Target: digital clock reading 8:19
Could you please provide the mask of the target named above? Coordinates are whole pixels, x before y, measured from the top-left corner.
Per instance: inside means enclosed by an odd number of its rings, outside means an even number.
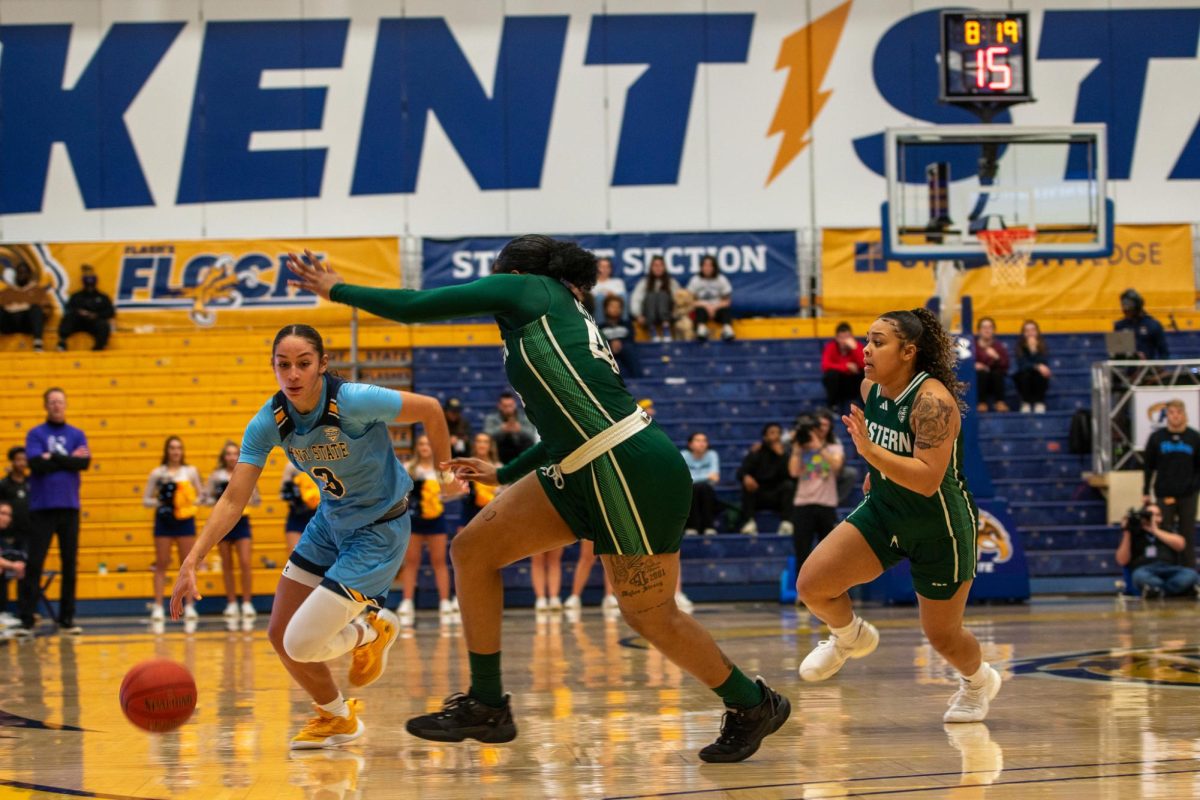
[[[1027,49],[1028,15],[1023,12],[946,12],[941,13],[942,43],[940,100],[951,103],[1022,102],[1031,99]]]

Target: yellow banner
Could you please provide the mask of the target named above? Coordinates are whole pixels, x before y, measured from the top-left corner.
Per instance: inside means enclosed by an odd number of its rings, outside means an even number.
[[[57,318],[70,295],[82,287],[82,273],[89,267],[97,277],[99,290],[113,298],[119,327],[158,326],[276,326],[301,321],[307,324],[343,323],[349,320],[350,309],[287,285],[292,273],[286,267],[286,253],[311,250],[318,259],[329,261],[348,282],[384,287],[399,287],[401,279],[398,241],[394,238],[352,238],[344,239],[196,241],[154,241],[0,245],[0,296],[12,303],[23,295],[43,304]],[[18,264],[26,263],[33,269],[34,279],[19,290],[13,283]]]
[[[1119,294],[1132,286],[1142,294],[1151,311],[1193,310],[1196,293],[1191,228],[1187,225],[1115,226],[1113,254],[1108,259],[1035,261],[1029,266],[1025,287],[991,287],[991,266],[967,271],[962,279],[961,294],[972,296],[976,314],[1030,318],[1087,314],[1120,316]],[[935,292],[932,262],[903,262],[883,260],[880,229],[825,229],[822,237],[822,302],[827,316],[871,316],[886,311],[923,305]]]

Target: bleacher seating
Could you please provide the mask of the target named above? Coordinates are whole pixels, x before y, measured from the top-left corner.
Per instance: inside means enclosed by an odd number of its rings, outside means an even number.
[[[1096,591],[1121,572],[1112,557],[1117,543],[1115,528],[1107,525],[1104,498],[1082,481],[1081,473],[1090,468],[1090,457],[1068,454],[1067,439],[1070,417],[1077,408],[1090,408],[1090,364],[1106,357],[1102,334],[1048,334],[1053,380],[1046,414],[993,413],[981,415],[980,444],[998,495],[1006,496],[1024,540],[1036,591],[1052,591],[1082,586]],[[627,381],[635,397],[653,398],[658,421],[681,448],[692,430],[705,431],[723,463],[719,496],[736,502],[738,491],[733,472],[767,421],[789,425],[797,414],[823,402],[819,363],[822,339],[743,340],[727,343],[640,344],[645,377]],[[505,384],[497,347],[423,348],[414,352],[414,387],[420,392],[462,399],[477,430]],[[722,556],[755,562],[749,573],[732,567],[741,581],[776,580],[790,549],[790,540],[762,534],[755,539],[735,535],[716,537],[716,542],[743,541],[735,556],[721,549]],[[722,596],[721,586],[708,582],[724,564],[694,565],[690,559],[715,554],[705,540],[687,539],[683,550],[687,590],[701,598]],[[1172,351],[1178,358],[1200,353],[1200,333],[1169,333]],[[850,462],[865,467],[850,451]],[[764,514],[768,525],[779,521]],[[861,499],[856,489],[849,502]],[[1013,337],[1002,337],[1012,349]]]
[[[183,435],[190,460],[207,476],[224,441],[239,437],[249,416],[276,388],[266,360],[272,332],[216,330],[194,333],[119,336],[107,352],[34,353],[6,347],[5,407],[0,451],[24,439],[25,430],[41,421],[41,394],[48,385],[61,385],[69,394],[68,420],[86,430],[93,446],[93,465],[84,482],[79,594],[82,600],[146,598],[151,588],[151,512],[140,505],[145,476],[158,461],[166,435]],[[990,414],[981,417],[981,445],[997,491],[1008,498],[1024,540],[1036,591],[1071,587],[1096,588],[1120,574],[1113,557],[1116,529],[1106,524],[1104,500],[1080,479],[1090,460],[1067,452],[1067,431],[1073,410],[1090,406],[1089,364],[1105,356],[1100,334],[1061,334],[1048,336],[1055,374],[1046,415]],[[789,424],[797,414],[820,403],[819,339],[787,339],[641,345],[646,376],[628,382],[635,396],[653,398],[659,422],[681,447],[692,430],[704,430],[722,459],[721,497],[737,502],[734,470],[767,421]],[[366,328],[360,338],[364,380],[413,385],[418,392],[462,399],[477,430],[505,386],[500,349],[492,346],[405,348],[410,340],[394,327]],[[779,573],[792,549],[789,539],[764,533],[755,538],[732,534],[684,541],[684,581],[695,598],[774,597]],[[284,457],[276,451],[259,485],[264,505],[250,512],[254,525],[255,593],[272,594],[286,552],[281,530],[286,512],[277,490]],[[511,600],[529,599],[527,568],[519,564],[505,573]],[[1181,356],[1200,354],[1200,332],[1170,334],[1172,351]],[[348,330],[325,331],[333,358],[347,358]],[[206,594],[221,595],[221,574],[212,571],[202,574]],[[779,519],[762,514],[759,530],[773,530]],[[428,603],[431,575],[422,574],[423,599]],[[58,569],[58,554],[52,549],[46,569]],[[590,595],[598,595],[600,576],[595,571]],[[563,559],[569,582],[574,558]],[[403,448],[407,433],[398,430],[395,441]]]
[[[81,601],[141,599],[152,593],[152,512],[141,504],[145,478],[161,458],[163,441],[171,434],[183,437],[188,459],[206,480],[226,440],[238,441],[250,417],[277,388],[270,367],[270,347],[274,331],[214,330],[183,333],[127,334],[113,338],[113,346],[105,352],[36,353],[11,349],[4,354],[8,363],[0,453],[24,441],[26,430],[42,421],[42,391],[51,386],[61,386],[68,394],[68,422],[86,431],[93,454],[91,468],[83,479],[78,593]],[[287,552],[282,530],[288,509],[278,496],[284,456],[276,450],[258,483],[263,505],[248,510],[253,522],[254,594],[272,595]],[[359,339],[364,348],[360,360],[374,356],[370,348],[387,348],[374,370],[375,381],[410,383],[407,351],[395,348],[387,331],[374,329]],[[222,582],[215,551],[201,576],[203,594],[222,602]],[[331,361],[346,361],[349,331],[343,327],[324,330]],[[56,544],[47,558],[46,569],[58,570],[60,561]],[[208,508],[200,508],[198,525],[208,517]],[[395,433],[399,445],[407,442],[406,432]],[[57,582],[49,595],[57,598]]]

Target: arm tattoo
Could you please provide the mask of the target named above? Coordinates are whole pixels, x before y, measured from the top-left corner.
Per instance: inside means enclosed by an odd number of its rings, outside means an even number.
[[[916,449],[933,449],[942,444],[953,433],[953,421],[956,408],[930,392],[926,392],[918,397],[912,409],[910,424],[916,439]]]

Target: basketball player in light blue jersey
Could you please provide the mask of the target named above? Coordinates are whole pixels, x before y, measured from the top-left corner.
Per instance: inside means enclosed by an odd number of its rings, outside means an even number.
[[[182,564],[171,601],[172,616],[177,618],[186,600],[197,599],[196,564],[237,523],[273,447],[282,447],[293,465],[309,474],[321,489],[321,502],[285,566],[275,595],[268,635],[288,673],[312,696],[317,713],[292,740],[291,749],[333,747],[359,738],[365,729],[358,717],[360,701],[344,699],[325,662],[353,650],[349,682],[360,688],[380,677],[399,628],[396,616],[383,608],[383,600],[404,558],[410,535],[407,498],[413,483],[395,456],[387,424],[422,422],[439,463],[450,459],[449,434],[439,402],[431,397],[343,381],[327,373],[327,358],[320,335],[308,325],[290,325],[281,330],[274,339],[272,361],[280,391],[261,408],[246,428],[238,461],[228,484],[192,550]],[[449,472],[438,475],[445,493],[458,493],[458,482]],[[369,605],[376,609],[360,621],[359,614]]]

